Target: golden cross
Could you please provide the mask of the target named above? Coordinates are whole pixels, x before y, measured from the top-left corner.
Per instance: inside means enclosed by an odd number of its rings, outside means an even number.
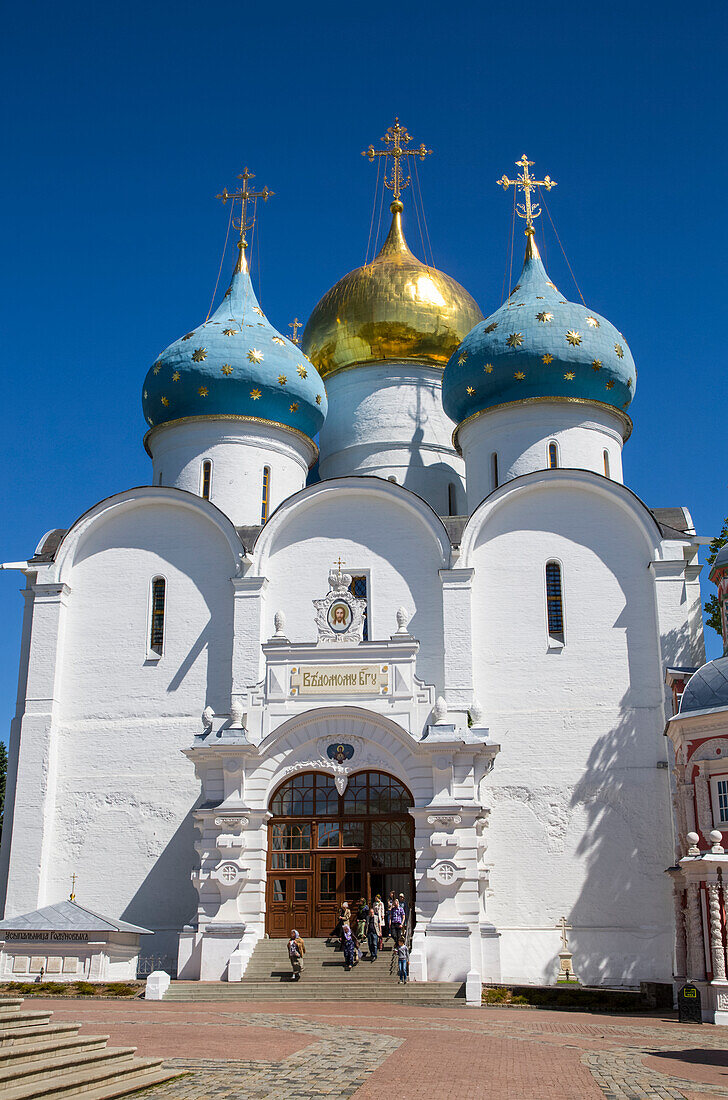
[[[339,573],[343,572],[341,567],[346,564],[345,561],[342,561],[339,554],[339,560],[333,563],[336,564],[338,568]]]
[[[299,321],[297,317],[294,317],[294,321],[287,326],[293,330],[293,334],[291,338],[292,342],[297,345],[299,341],[297,334],[299,328],[303,327],[303,323]]]
[[[566,934],[567,930],[571,930],[572,926],[566,922],[566,918],[562,916],[555,927],[561,931],[561,935],[563,946],[563,950],[566,951],[568,947]]]
[[[75,885],[77,877],[75,873],[71,875],[72,881],[72,888],[71,892],[69,896],[69,900],[74,901],[75,899]]]
[[[361,154],[373,162],[375,157],[384,157],[391,156],[393,160],[393,167],[391,177],[387,179],[385,167],[384,185],[393,192],[394,201],[399,202],[401,193],[411,182],[410,172],[404,181],[401,159],[409,157],[418,157],[422,160],[433,152],[422,143],[418,149],[409,149],[405,148],[413,139],[396,117],[394,125],[388,129],[382,139],[387,147],[382,150],[377,150],[371,145]]]
[[[540,182],[529,175],[529,167],[533,166],[534,162],[529,161],[524,153],[519,161],[515,162],[516,166],[523,169],[522,173],[513,181],[504,174],[500,180],[496,181],[506,191],[512,184],[516,189],[520,188],[524,194],[524,204],[517,204],[517,213],[526,220],[526,234],[533,233],[533,220],[541,214],[540,204],[531,202],[531,193],[536,187],[543,186],[547,191],[558,184],[547,175]]]
[[[247,242],[245,238],[245,233],[253,228],[255,220],[255,211],[258,198],[262,198],[265,203],[274,193],[266,187],[257,192],[248,188],[248,181],[254,179],[255,175],[245,167],[243,172],[236,177],[240,180],[244,180],[242,186],[232,193],[228,192],[226,188],[216,196],[224,205],[229,199],[234,203],[239,200],[241,204],[241,214],[238,220],[233,218],[232,224],[240,233],[240,241],[243,248],[247,247]],[[250,201],[253,201],[253,216],[249,224],[247,220],[247,208]]]

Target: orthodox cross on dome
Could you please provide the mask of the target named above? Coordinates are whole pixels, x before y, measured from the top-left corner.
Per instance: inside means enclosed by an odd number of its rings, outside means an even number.
[[[75,901],[75,886],[77,877],[74,872],[71,877],[72,882],[72,886],[69,898],[70,901]]]
[[[293,334],[291,340],[294,344],[298,345],[299,341],[298,336],[298,329],[303,327],[303,323],[299,321],[295,316],[293,322],[289,323],[288,327],[293,330]]]
[[[561,931],[562,942],[564,951],[568,950],[567,936],[566,935],[567,931],[572,930],[572,926],[566,922],[566,918],[562,916],[555,927]]]
[[[423,142],[417,149],[409,149],[405,147],[413,140],[404,126],[400,126],[399,119],[395,117],[395,123],[386,132],[382,139],[386,148],[376,151],[372,144],[361,154],[373,162],[376,157],[384,157],[391,156],[393,160],[393,165],[391,177],[387,178],[385,167],[384,185],[393,192],[394,203],[399,203],[401,193],[411,183],[411,175],[409,171],[405,181],[401,160],[410,157],[418,157],[423,161],[427,155],[432,155],[432,149],[427,149]]]
[[[247,241],[244,234],[252,229],[255,223],[255,213],[258,199],[262,198],[265,203],[274,193],[266,187],[259,191],[249,190],[248,181],[256,177],[245,167],[242,173],[236,178],[243,181],[242,187],[238,187],[234,192],[228,192],[225,187],[216,197],[222,201],[223,205],[229,200],[233,202],[239,201],[241,205],[240,218],[232,218],[232,226],[240,232],[239,247],[242,256],[242,250],[247,247]],[[248,205],[251,201],[253,205],[253,217],[248,222]]]
[[[504,174],[500,180],[496,181],[497,185],[501,185],[506,192],[511,184],[517,189],[522,189],[524,197],[524,202],[516,207],[519,216],[526,220],[526,235],[533,235],[533,220],[541,214],[540,204],[531,202],[531,192],[536,188],[542,186],[549,190],[557,185],[547,174],[542,181],[536,180],[529,174],[529,168],[533,166],[534,162],[529,161],[524,153],[519,161],[515,162],[516,166],[522,168],[522,173],[518,175],[516,179],[510,179]]]

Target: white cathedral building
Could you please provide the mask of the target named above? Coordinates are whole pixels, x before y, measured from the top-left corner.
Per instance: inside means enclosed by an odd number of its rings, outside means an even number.
[[[559,969],[559,918],[567,917],[575,969],[583,983],[625,986],[672,980],[674,940],[670,866],[675,859],[666,740],[665,667],[704,663],[697,538],[685,508],[652,509],[623,483],[622,449],[630,434],[636,368],[624,337],[599,313],[562,298],[543,266],[534,240],[529,161],[515,182],[525,195],[526,247],[522,274],[506,302],[486,317],[458,282],[414,257],[404,239],[398,176],[389,234],[377,258],[343,277],[316,305],[298,346],[273,328],[254,297],[245,252],[246,173],[239,260],[217,312],[162,351],[142,386],[151,484],[125,489],[89,508],[68,530],[51,529],[22,568],[27,577],[17,713],[13,725],[0,870],[6,919],[61,901],[76,873],[84,905],[152,932],[143,950],[175,961],[180,978],[236,980],[262,936],[328,936],[342,900],[403,891],[415,915],[411,975],[421,980],[552,983]]]

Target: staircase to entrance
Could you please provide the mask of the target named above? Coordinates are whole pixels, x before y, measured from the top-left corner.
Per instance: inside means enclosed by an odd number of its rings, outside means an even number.
[[[391,941],[387,941],[383,950],[373,963],[366,951],[361,961],[349,972],[345,971],[343,956],[338,943],[325,939],[307,939],[303,973],[300,980],[293,982],[285,939],[262,939],[256,946],[241,982],[172,981],[164,1001],[215,1001],[220,1000],[279,1001],[288,1003],[318,1001],[374,1001],[457,1007],[464,1004],[464,985],[460,983],[430,982],[409,982],[405,985],[398,985],[396,962],[390,974],[392,956]]]

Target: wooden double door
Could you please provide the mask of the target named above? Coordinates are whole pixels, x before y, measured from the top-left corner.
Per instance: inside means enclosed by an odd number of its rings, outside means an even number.
[[[337,927],[339,908],[345,900],[354,906],[362,897],[370,900],[378,893],[385,899],[390,889],[404,892],[409,905],[413,904],[414,824],[407,808],[412,804],[411,796],[401,783],[385,773],[365,772],[352,776],[343,795],[337,793],[332,776],[319,773],[304,773],[281,785],[271,801],[272,818],[269,827],[266,914],[266,931],[270,937],[286,937],[293,927],[303,936],[326,937]]]

